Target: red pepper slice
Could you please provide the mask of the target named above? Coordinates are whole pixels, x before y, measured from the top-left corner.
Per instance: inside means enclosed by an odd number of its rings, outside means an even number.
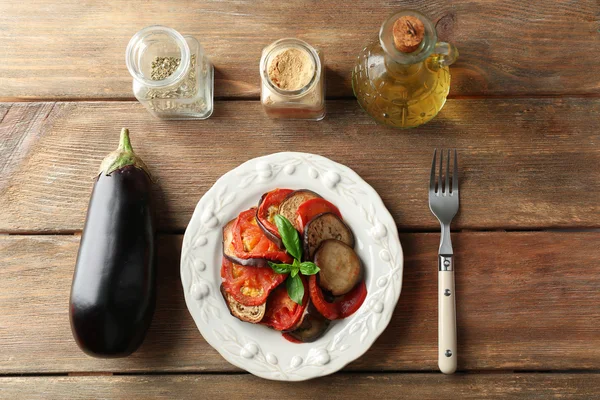
[[[256,209],[252,208],[240,213],[233,226],[233,244],[235,256],[242,259],[257,258],[261,258],[284,263],[292,263],[292,257],[270,240],[269,240],[256,221]]]
[[[309,300],[308,285],[305,278],[301,276],[304,287],[304,296],[302,302],[302,306],[296,303],[289,297],[285,284],[281,285],[268,297],[265,315],[261,323],[280,331],[289,330],[295,327],[301,320]]]
[[[330,212],[336,215],[341,218],[341,214],[338,208],[327,200],[320,198],[315,198],[306,201],[299,206],[296,213],[297,215],[297,223],[299,228],[302,233],[306,225],[311,219],[318,215],[326,212]]]
[[[328,319],[332,320],[345,318],[351,315],[358,310],[363,303],[367,295],[366,285],[364,280],[359,283],[356,287],[346,294],[342,296],[338,296],[332,303],[327,302],[324,297],[323,292],[317,281],[317,275],[313,275],[309,277],[309,289],[311,301],[319,313]]]
[[[288,341],[296,344],[300,344],[303,343],[303,342],[293,337],[293,336],[286,332],[283,332],[282,335],[284,339],[288,340]]]
[[[257,212],[257,217],[259,221],[263,226],[266,229],[279,239],[281,237],[274,222],[274,217],[279,211],[279,207],[287,195],[293,192],[293,190],[287,189],[276,189],[265,194],[260,203]]]
[[[277,274],[271,268],[267,267],[243,266],[232,262],[223,256],[221,275],[224,289],[238,302],[246,306],[255,306],[265,303],[270,293],[286,279],[287,274]]]

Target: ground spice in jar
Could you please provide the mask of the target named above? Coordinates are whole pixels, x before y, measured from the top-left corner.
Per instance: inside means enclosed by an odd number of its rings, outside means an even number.
[[[268,68],[268,74],[269,78],[274,85],[283,90],[295,91],[302,88],[309,84],[314,75],[315,69],[314,63],[311,59],[309,54],[302,50],[297,48],[287,48],[273,57]]]
[[[325,95],[323,59],[323,54],[305,42],[295,38],[286,38],[274,42],[263,49],[260,65],[261,79],[261,103],[266,113],[270,118],[283,119],[322,120],[325,115]]]

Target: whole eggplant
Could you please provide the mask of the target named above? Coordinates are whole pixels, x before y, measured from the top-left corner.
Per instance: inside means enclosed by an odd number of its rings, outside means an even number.
[[[156,286],[155,230],[151,197],[152,181],[144,162],[134,154],[130,142],[128,129],[122,129],[118,149],[107,156],[102,163],[93,188],[76,264],[70,298],[70,318],[73,335],[80,348],[89,355],[97,357],[120,357],[129,355],[141,345],[154,313]]]

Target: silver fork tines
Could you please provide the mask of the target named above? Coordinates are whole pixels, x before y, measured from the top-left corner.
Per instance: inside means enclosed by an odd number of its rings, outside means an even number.
[[[459,184],[458,171],[457,150],[448,150],[446,156],[445,171],[444,168],[444,150],[440,150],[439,169],[439,173],[436,177],[437,153],[437,148],[434,152],[431,170],[429,192],[429,205],[432,212],[440,222],[442,232],[440,246],[440,254],[452,254],[450,239],[450,223],[457,212],[459,207]],[[454,153],[453,166],[452,171],[450,168],[452,151]]]
[[[458,171],[457,152],[454,148],[454,160],[452,174],[450,171],[450,161],[452,150],[447,150],[445,174],[443,169],[444,153],[442,149],[440,153],[439,173],[436,178],[437,150],[436,148],[434,152],[431,170],[430,181],[430,197],[433,193],[437,196],[441,195],[444,196],[451,196],[458,193]],[[452,186],[450,189],[450,180],[452,180]],[[442,187],[442,182],[444,183]]]

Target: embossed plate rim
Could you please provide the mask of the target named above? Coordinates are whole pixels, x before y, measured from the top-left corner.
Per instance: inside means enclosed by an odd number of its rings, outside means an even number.
[[[339,370],[365,353],[388,325],[401,292],[403,265],[403,254],[395,223],[376,191],[349,168],[322,156],[306,153],[282,152],[251,159],[221,176],[198,202],[184,236],[181,261],[181,276],[186,304],[199,330],[207,342],[232,364],[258,376],[268,379],[288,381],[300,381],[330,374]],[[338,206],[357,239],[356,249],[365,266],[368,292],[366,301],[355,314],[341,321],[336,321],[327,333],[314,343],[298,344],[287,342],[279,333],[264,327],[241,322],[230,315],[218,289],[220,284],[221,228],[231,218],[247,207],[255,204],[261,194],[276,187],[305,188],[317,191]]]

